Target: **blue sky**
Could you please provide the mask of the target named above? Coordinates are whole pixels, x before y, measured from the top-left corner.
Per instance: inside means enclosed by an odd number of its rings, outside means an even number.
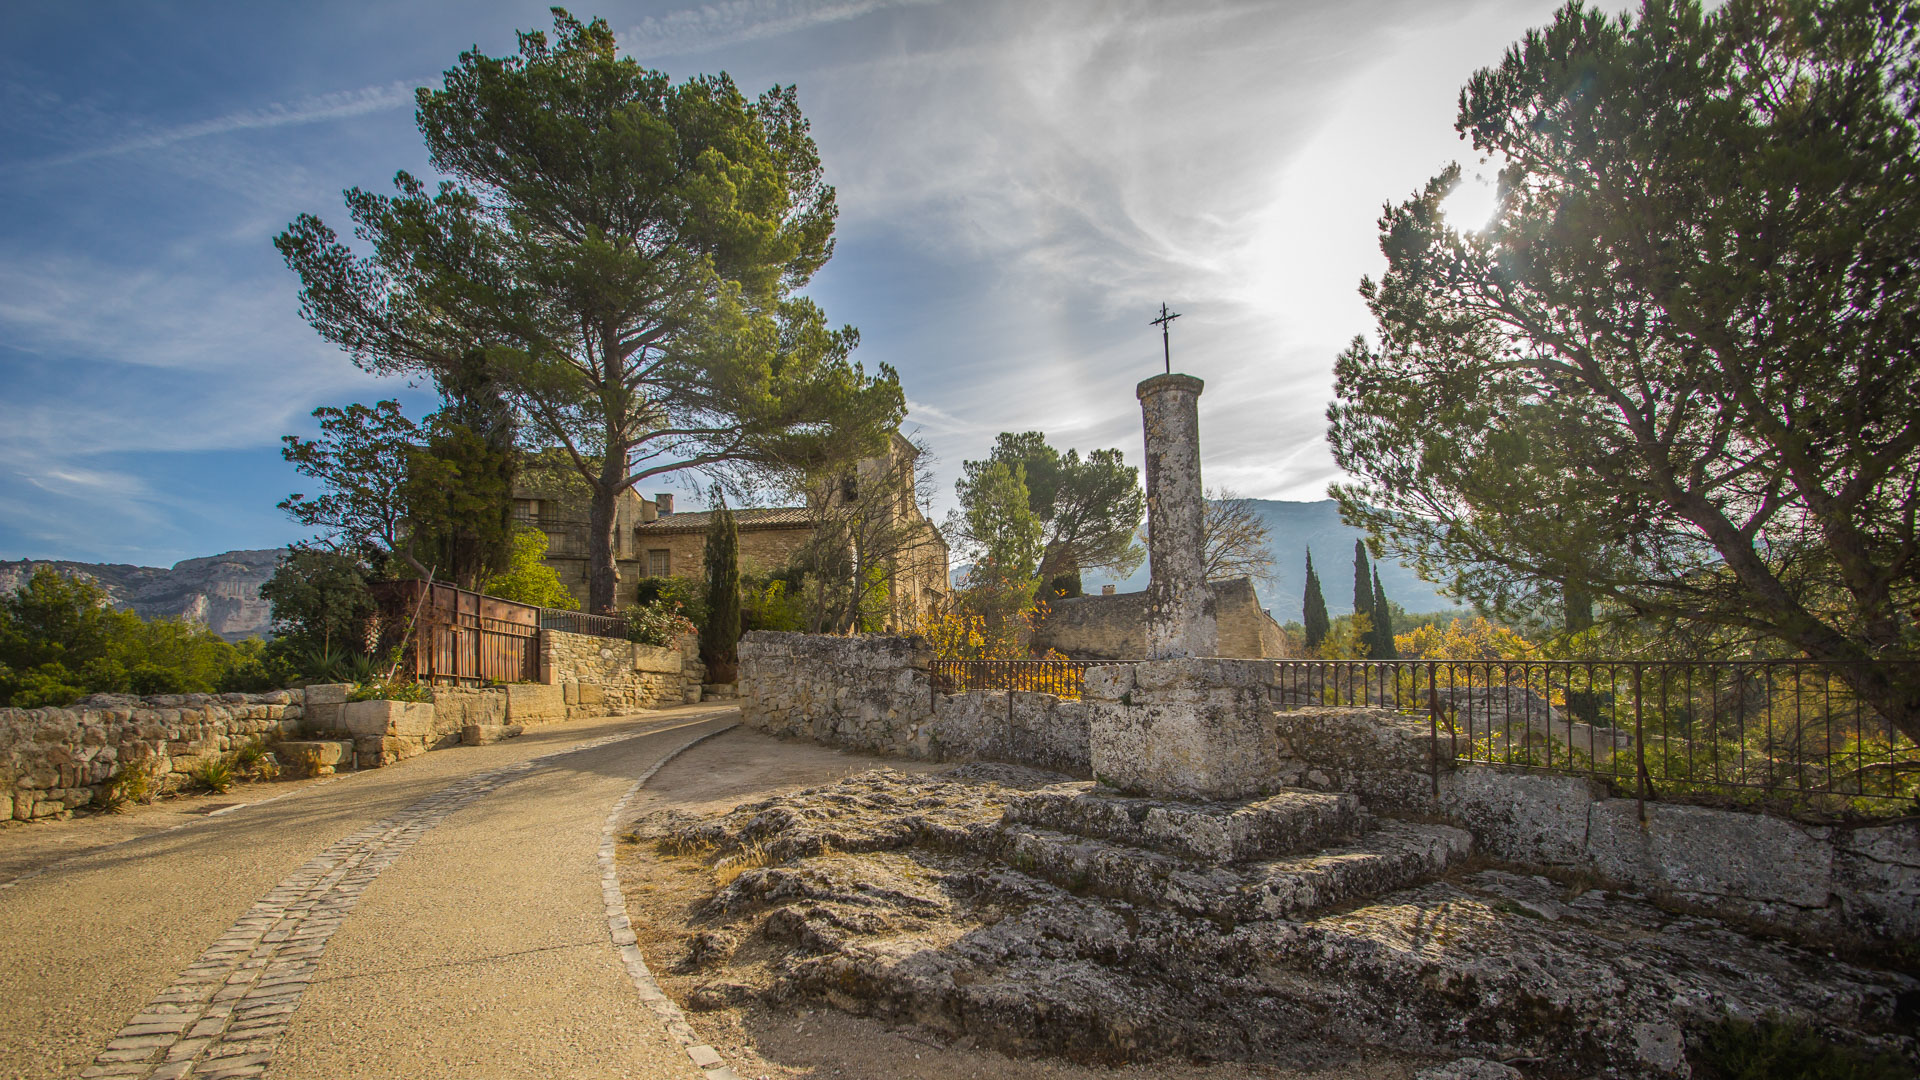
[[[1371,324],[1354,286],[1380,266],[1373,221],[1451,160],[1474,163],[1450,128],[1459,86],[1554,7],[1529,0],[1357,0],[1349,3],[717,0],[574,6],[575,15],[607,17],[630,54],[677,77],[726,69],[749,91],[795,82],[840,200],[838,253],[810,290],[834,320],[861,328],[861,360],[899,368],[918,431],[933,444],[946,492],[963,458],[982,456],[997,431],[1039,428],[1059,447],[1119,447],[1139,461],[1139,419],[1132,384],[1159,369],[1160,338],[1147,323],[1163,299],[1186,315],[1174,328],[1175,367],[1201,377],[1205,477],[1252,497],[1314,500],[1337,475],[1322,437],[1334,354]],[[385,188],[396,169],[429,173],[412,119],[412,87],[434,82],[465,47],[509,53],[515,30],[549,26],[544,3],[12,3],[0,12],[0,380],[0,556],[160,564],[231,549],[280,545],[302,535],[273,505],[303,483],[278,459],[279,436],[310,431],[315,406],[395,396],[424,413],[427,395],[359,373],[298,318],[295,284],[270,239],[303,210],[343,226],[342,188]]]

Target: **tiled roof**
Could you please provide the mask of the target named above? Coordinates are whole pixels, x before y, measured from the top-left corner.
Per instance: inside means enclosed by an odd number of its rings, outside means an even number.
[[[806,527],[811,524],[808,507],[777,507],[773,508],[746,508],[733,510],[737,528],[744,531],[767,529]],[[651,535],[704,531],[710,526],[712,514],[708,511],[674,514],[635,526],[636,533]]]

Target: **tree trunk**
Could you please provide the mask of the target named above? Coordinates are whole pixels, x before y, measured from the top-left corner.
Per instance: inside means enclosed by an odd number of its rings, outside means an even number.
[[[618,495],[621,489],[618,479],[610,479],[603,474],[593,491],[588,530],[588,612],[615,615],[619,577],[615,559],[616,543],[616,508]]]

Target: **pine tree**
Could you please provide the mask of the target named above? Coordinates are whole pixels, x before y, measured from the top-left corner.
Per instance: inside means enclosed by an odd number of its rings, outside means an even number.
[[[1394,640],[1391,611],[1376,568],[1373,572],[1371,606],[1374,625],[1371,634],[1370,658],[1378,660],[1397,660],[1397,650]]]
[[[1354,571],[1353,612],[1355,616],[1372,614],[1372,599],[1371,576],[1367,554],[1363,542],[1356,539],[1354,553]]]
[[[1309,548],[1306,557],[1306,582],[1303,606],[1303,619],[1305,630],[1305,646],[1310,649],[1317,648],[1326,638],[1330,625],[1320,581],[1311,561],[1311,552]]]
[[[723,499],[717,498],[706,540],[704,558],[707,585],[708,617],[706,627],[701,637],[701,656],[711,682],[728,683],[735,681],[737,670],[737,648],[741,624],[737,529],[734,518]]]

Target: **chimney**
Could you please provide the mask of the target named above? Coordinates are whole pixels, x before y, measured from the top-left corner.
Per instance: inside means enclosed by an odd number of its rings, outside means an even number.
[[[656,493],[654,500],[658,517],[665,517],[670,516],[674,513],[673,503],[674,497],[673,493]]]
[[[1114,595],[1116,592],[1116,586],[1112,584],[1102,585],[1102,595]]]
[[[640,501],[640,522],[644,524],[656,520],[658,515],[657,507],[655,503],[642,497]]]

